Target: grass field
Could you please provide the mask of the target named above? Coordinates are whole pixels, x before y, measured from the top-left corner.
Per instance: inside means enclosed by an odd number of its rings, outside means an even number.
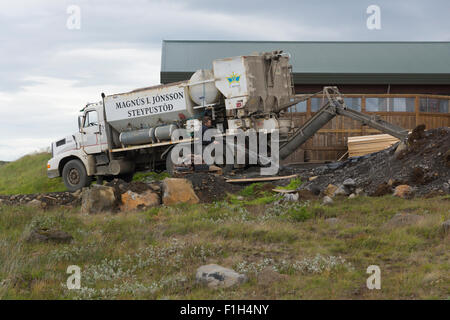
[[[81,215],[78,208],[71,210],[59,209],[45,212],[30,208],[0,206],[0,298],[7,299],[260,299],[450,299],[450,263],[449,236],[445,236],[441,229],[442,222],[450,218],[450,197],[406,200],[387,196],[379,198],[361,197],[337,200],[330,206],[323,206],[318,202],[282,204],[257,200],[268,195],[255,195],[247,189],[241,199],[231,195],[228,200],[210,204],[184,205],[156,208],[141,212],[116,214]],[[216,263],[248,275],[249,281],[241,286],[217,290],[207,289],[195,283],[195,272],[198,267],[209,263]],[[71,244],[31,243],[24,241],[29,231],[37,226],[61,229],[73,235],[74,240]],[[412,225],[390,228],[388,222],[398,212],[414,213],[424,217],[421,221]],[[378,265],[381,270],[381,290],[369,290],[366,286],[366,270],[369,265]],[[68,265],[78,265],[81,269],[81,290],[68,290],[66,285]],[[274,281],[260,279],[261,271],[267,268],[278,271],[282,276]],[[333,225],[327,219],[331,217],[339,218]]]
[[[0,166],[0,194],[4,195],[15,194],[24,194],[39,193],[61,191],[65,191],[65,187],[61,179],[62,178],[49,179],[47,176],[47,161],[51,158],[51,154],[47,153],[39,153],[35,154],[27,155],[15,161]]]

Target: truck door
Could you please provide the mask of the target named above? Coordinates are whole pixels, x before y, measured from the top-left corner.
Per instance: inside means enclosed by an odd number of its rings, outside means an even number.
[[[101,135],[98,118],[98,114],[96,110],[90,110],[85,113],[82,131],[82,147],[84,151],[88,154],[101,153]]]

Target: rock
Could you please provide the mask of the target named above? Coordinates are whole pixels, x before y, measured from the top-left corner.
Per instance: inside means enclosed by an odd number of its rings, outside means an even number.
[[[162,189],[161,188],[158,184],[154,183],[153,183],[149,185],[152,190],[156,192],[158,192]]]
[[[363,188],[356,188],[355,193],[357,196],[362,195],[366,194],[365,193]]]
[[[45,207],[45,203],[42,202],[42,201],[35,199],[34,199],[30,201],[26,204],[26,206],[38,209],[41,209]]]
[[[282,275],[271,268],[267,267],[261,271],[257,274],[256,279],[259,285],[265,286],[269,286],[273,284],[281,281],[286,279],[287,277],[286,275]]]
[[[391,192],[391,188],[386,182],[382,182],[384,183],[379,184],[376,189],[373,193],[372,196],[381,196],[392,193]]]
[[[217,288],[222,287],[227,288],[239,284],[244,283],[248,278],[244,275],[238,273],[231,269],[225,268],[216,264],[210,264],[203,266],[199,267],[196,272],[196,281],[209,287],[210,288]]]
[[[339,219],[334,217],[330,218],[325,219],[325,223],[326,222],[331,225],[336,225],[339,221]]]
[[[325,205],[329,205],[333,203],[333,199],[331,197],[327,196],[325,196],[322,201],[322,204]]]
[[[345,180],[344,179],[343,186],[348,188],[352,188],[356,187],[356,182],[351,178],[349,178]]]
[[[400,185],[396,187],[394,191],[394,196],[402,198],[410,198],[413,196],[413,192],[412,188],[408,185]]]
[[[299,199],[299,194],[297,193],[286,193],[285,195],[284,193],[283,199],[286,201],[298,201]]]
[[[4,202],[4,200],[2,199],[0,199],[0,204],[1,206]]]
[[[297,192],[299,196],[299,199],[306,200],[310,200],[317,199],[317,194],[316,194],[311,191],[307,189],[302,189]],[[320,195],[320,191],[319,189],[319,193]]]
[[[402,213],[397,213],[386,223],[387,227],[401,227],[415,224],[422,220],[423,216],[418,215],[414,214]]]
[[[338,187],[333,194],[333,196],[347,196],[349,193],[348,189],[341,185],[341,186]]]
[[[407,151],[407,146],[405,142],[403,141],[401,141],[397,147],[394,153],[394,156],[396,159],[400,159],[404,156]]]
[[[93,214],[103,212],[110,211],[116,208],[117,204],[116,199],[114,192],[114,188],[112,187],[95,184],[88,188],[83,188],[82,195],[82,199],[81,212],[84,213]]]
[[[213,172],[217,174],[222,175],[222,169],[219,167],[214,165],[210,165],[209,168],[209,172]]]
[[[244,199],[244,197],[242,196],[237,196],[236,199],[240,201],[243,201]]]
[[[444,234],[450,234],[450,220],[445,220],[447,221],[443,222],[442,227]]]
[[[80,189],[72,193],[72,196],[77,199],[79,199],[81,197],[82,193],[82,192]]]
[[[308,186],[308,190],[313,194],[317,196],[319,196],[321,192],[320,188],[314,185],[309,187]]]
[[[130,190],[121,195],[121,200],[122,204],[120,207],[121,211],[131,211],[139,209],[152,207],[160,205],[160,200],[158,195],[152,191],[148,190],[141,194],[135,193]]]
[[[449,151],[448,149],[444,155],[444,160],[447,167],[450,167],[450,148]],[[450,181],[449,182],[450,184]]]
[[[64,243],[68,243],[72,241],[73,237],[69,234],[63,231],[57,230],[52,230],[44,228],[38,228],[32,230],[29,235],[26,239],[29,242],[49,242]]]
[[[338,187],[332,184],[329,184],[324,191],[324,194],[327,196],[332,197],[337,189],[338,189]]]
[[[189,180],[180,178],[165,178],[162,183],[162,187],[163,193],[162,200],[164,205],[168,205],[180,203],[185,203],[194,204],[199,202],[199,199],[195,193],[193,189],[192,184]]]
[[[351,193],[353,194],[350,194],[348,198],[351,199],[356,198],[356,194],[355,193]]]
[[[421,145],[416,143],[416,142],[425,138],[425,132],[424,132],[426,127],[425,124],[421,124],[417,126],[416,126],[408,136],[407,141],[408,147],[412,147],[412,148],[417,147],[418,144],[419,146]]]

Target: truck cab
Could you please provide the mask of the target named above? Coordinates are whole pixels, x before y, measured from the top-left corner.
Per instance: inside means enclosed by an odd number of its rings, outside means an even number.
[[[95,155],[100,155],[108,150],[107,136],[106,134],[104,114],[102,102],[88,104],[81,110],[82,114],[78,118],[78,123],[79,131],[71,135],[52,143],[51,145],[52,157],[47,164],[47,174],[49,178],[62,177],[66,186],[69,191],[74,191],[89,185],[95,172]]]

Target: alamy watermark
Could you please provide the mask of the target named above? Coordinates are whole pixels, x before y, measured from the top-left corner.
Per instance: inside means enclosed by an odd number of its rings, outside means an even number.
[[[81,8],[77,5],[71,5],[67,7],[66,12],[69,15],[67,19],[66,24],[67,29],[72,30],[80,30],[81,28]]]
[[[181,166],[194,164],[198,165],[204,163],[208,165],[218,164],[219,165],[262,165],[260,175],[273,175],[278,173],[279,167],[279,130],[264,131],[248,130],[235,129],[224,134],[217,129],[212,128],[207,130],[203,133],[199,130],[194,131],[194,142],[180,143],[174,146],[171,153],[171,160],[174,165]],[[185,129],[176,129],[172,135],[172,141],[187,140],[191,140],[191,133]]]
[[[381,271],[379,266],[375,265],[371,265],[367,268],[366,272],[367,274],[371,274],[367,279],[366,284],[368,289],[371,290],[375,289],[380,290],[381,288]]]
[[[371,5],[367,7],[366,12],[369,16],[366,21],[366,25],[369,30],[380,30],[381,28],[381,10],[379,6],[377,5]]]
[[[80,289],[81,287],[81,270],[79,266],[75,265],[69,265],[67,269],[66,273],[71,275],[67,278],[67,281],[66,283],[69,290]]]

